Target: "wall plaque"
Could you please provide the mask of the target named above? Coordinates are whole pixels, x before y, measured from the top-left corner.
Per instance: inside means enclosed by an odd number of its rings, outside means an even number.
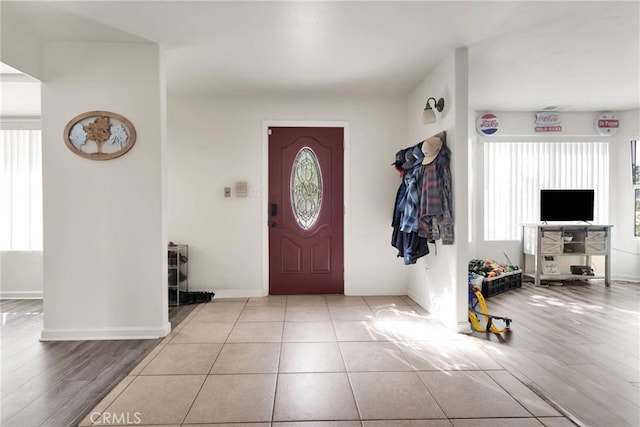
[[[613,113],[609,112],[604,112],[606,113],[599,114],[594,121],[594,127],[596,131],[599,135],[606,136],[612,136],[616,134],[618,130],[620,125],[619,121]]]
[[[92,111],[78,115],[68,122],[64,130],[64,137],[65,143],[70,150],[81,157],[94,160],[108,160],[122,156],[132,148],[136,140],[136,130],[129,120],[118,114],[106,111]]]
[[[536,122],[535,132],[539,133],[554,132],[561,132],[562,128],[561,124],[562,122],[560,114],[556,112],[550,111],[544,111],[542,112],[537,112],[536,117],[535,124]]]
[[[488,136],[493,135],[497,133],[499,129],[499,122],[498,118],[495,114],[491,113],[485,113],[477,118],[476,123],[476,127],[479,134],[484,136]]]

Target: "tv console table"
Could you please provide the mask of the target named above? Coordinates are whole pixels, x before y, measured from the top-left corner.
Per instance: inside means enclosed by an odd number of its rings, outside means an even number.
[[[533,277],[536,286],[540,286],[541,281],[558,281],[576,279],[604,279],[606,287],[610,286],[610,277],[611,263],[610,259],[611,245],[611,225],[598,225],[524,224],[522,228],[522,236],[521,267],[523,274]],[[545,261],[545,256],[583,256],[585,261],[584,265],[591,266],[591,256],[605,256],[605,268],[604,275],[572,274],[572,272],[566,272],[554,271],[544,275],[543,268]],[[528,272],[526,265],[526,255],[533,255],[534,259],[533,272]]]

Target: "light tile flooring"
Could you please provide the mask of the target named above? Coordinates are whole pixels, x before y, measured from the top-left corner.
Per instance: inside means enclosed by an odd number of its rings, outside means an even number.
[[[244,300],[217,300],[199,306],[92,411],[80,425],[136,424],[172,426],[188,425],[359,427],[471,426],[573,426],[571,422],[490,357],[475,338],[447,332],[408,297],[355,297],[328,295],[324,296],[274,296]]]

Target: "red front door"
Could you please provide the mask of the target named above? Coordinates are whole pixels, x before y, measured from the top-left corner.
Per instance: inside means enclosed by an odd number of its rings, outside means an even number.
[[[344,293],[343,249],[343,128],[308,128],[270,127],[269,132],[269,286],[270,294],[301,294]]]

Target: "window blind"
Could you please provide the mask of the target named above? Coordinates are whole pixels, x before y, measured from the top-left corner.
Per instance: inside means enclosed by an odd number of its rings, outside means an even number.
[[[540,222],[540,189],[595,189],[594,212],[594,224],[604,224],[608,222],[608,212],[609,152],[607,142],[489,142],[484,144],[484,240],[520,240],[520,224]]]
[[[41,130],[0,130],[0,250],[42,250],[43,235],[42,230],[43,217],[42,210],[42,155]]]

